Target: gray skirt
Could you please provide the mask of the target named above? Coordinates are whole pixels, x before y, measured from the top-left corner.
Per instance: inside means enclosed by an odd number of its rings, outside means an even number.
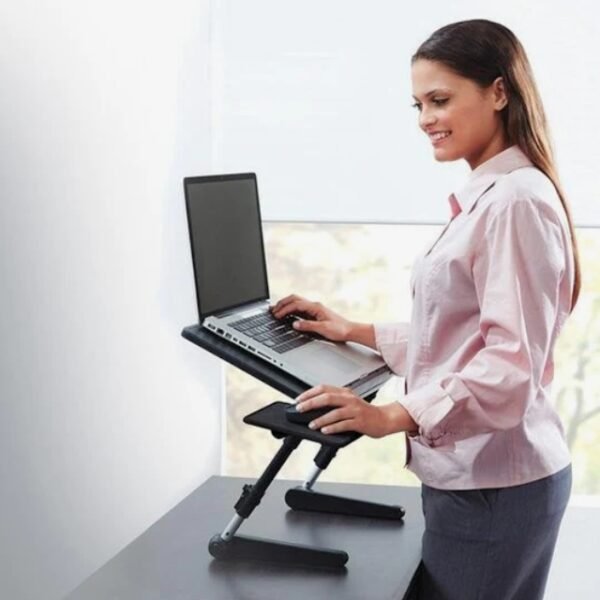
[[[542,600],[560,525],[571,492],[572,482],[571,464],[558,472],[539,480],[521,485],[502,488],[457,491],[441,490],[422,484],[422,496],[425,527],[422,543],[422,560],[416,582],[417,592],[414,596],[420,600]]]

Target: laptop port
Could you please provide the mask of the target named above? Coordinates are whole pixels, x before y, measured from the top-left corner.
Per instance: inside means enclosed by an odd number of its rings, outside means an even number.
[[[217,328],[217,333],[222,334],[225,332],[220,328]]]
[[[254,352],[256,351],[255,348],[251,347],[253,346],[248,346],[248,349]]]
[[[225,333],[225,337],[228,339],[230,339],[232,337],[231,334],[227,333]]]
[[[241,341],[239,342],[242,347],[247,347],[245,343]]]

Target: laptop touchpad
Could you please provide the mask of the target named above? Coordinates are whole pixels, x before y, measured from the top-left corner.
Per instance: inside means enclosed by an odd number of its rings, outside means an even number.
[[[343,373],[350,373],[356,370],[357,367],[361,366],[360,364],[352,360],[342,356],[336,352],[326,348],[320,348],[310,354],[311,361],[317,364],[321,364],[324,370],[329,371],[333,370],[342,372]]]

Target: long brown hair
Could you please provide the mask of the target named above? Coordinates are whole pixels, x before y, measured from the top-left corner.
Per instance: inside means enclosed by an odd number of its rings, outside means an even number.
[[[449,24],[435,31],[418,49],[411,59],[411,65],[420,59],[437,61],[462,76],[471,80],[483,89],[489,87],[498,77],[502,77],[508,103],[500,112],[508,142],[519,146],[533,164],[551,180],[555,187],[566,214],[569,226],[575,265],[575,274],[571,308],[571,313],[578,300],[581,283],[579,252],[571,212],[558,176],[550,134],[543,106],[525,50],[511,30],[498,23],[482,19],[474,19]]]

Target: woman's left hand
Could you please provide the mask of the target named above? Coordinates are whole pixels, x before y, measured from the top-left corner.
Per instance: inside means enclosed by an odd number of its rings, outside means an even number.
[[[319,385],[302,393],[296,398],[297,408],[300,412],[329,406],[334,407],[326,414],[316,419],[309,424],[310,429],[319,429],[322,433],[329,434],[351,431],[361,433],[374,438],[380,438],[394,432],[413,429],[417,426],[403,406],[396,402],[383,406],[374,406],[359,397],[349,388],[344,388],[327,385]]]

